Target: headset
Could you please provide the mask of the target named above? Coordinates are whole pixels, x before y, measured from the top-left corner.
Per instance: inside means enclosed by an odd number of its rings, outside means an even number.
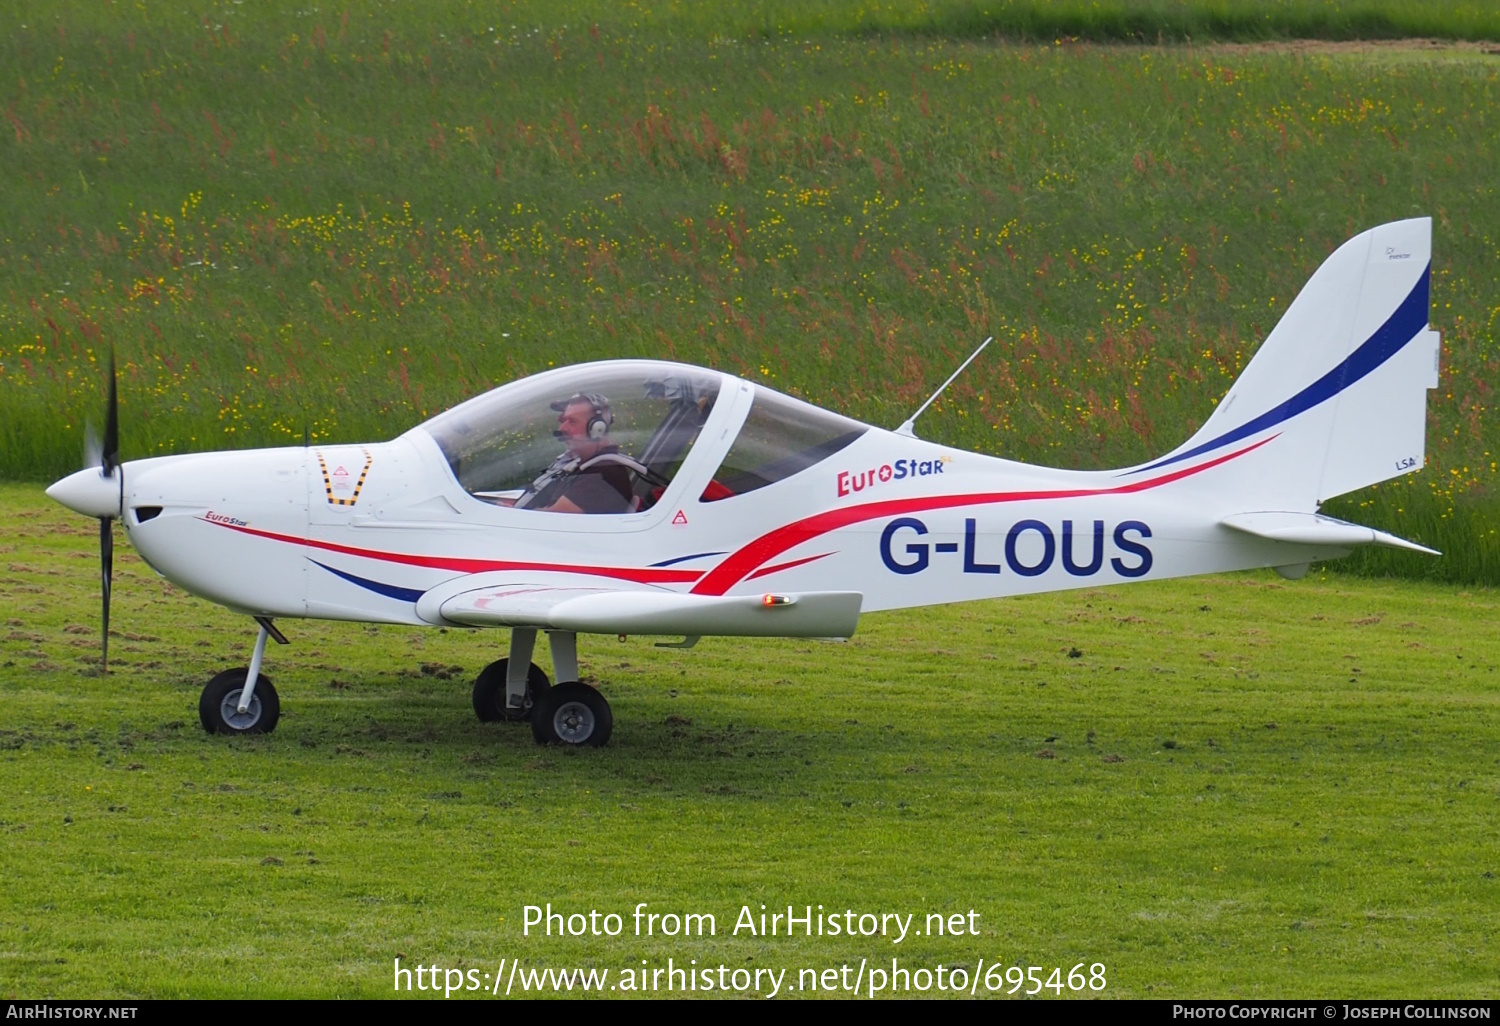
[[[600,393],[577,393],[566,399],[550,404],[551,409],[560,413],[565,411],[567,407],[576,403],[587,403],[591,408],[591,416],[586,425],[585,430],[586,435],[590,440],[597,441],[603,438],[608,434],[613,422],[613,417],[608,399]],[[562,439],[567,437],[560,431],[555,431],[554,436]]]

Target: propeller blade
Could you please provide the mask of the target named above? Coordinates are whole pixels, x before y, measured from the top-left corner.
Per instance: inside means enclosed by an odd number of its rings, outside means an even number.
[[[88,422],[85,427],[84,454],[83,469],[101,468],[103,460],[103,450],[102,441],[92,422]]]
[[[101,673],[107,673],[108,646],[113,558],[113,547],[112,518],[104,517],[100,519],[100,550],[101,554],[102,636]]]
[[[111,349],[109,365],[110,373],[108,387],[108,401],[102,451],[101,467],[105,476],[110,476],[119,463],[118,402],[114,353]]]

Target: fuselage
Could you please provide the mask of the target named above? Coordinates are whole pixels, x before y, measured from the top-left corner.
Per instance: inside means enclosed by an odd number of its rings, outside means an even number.
[[[134,461],[123,465],[122,519],[132,544],[155,570],[185,589],[236,610],[257,615],[419,624],[445,622],[424,599],[458,580],[497,575],[710,595],[837,590],[861,592],[865,611],[1181,576],[1339,555],[1242,535],[1220,526],[1220,517],[1245,511],[1238,484],[1261,455],[1256,441],[1168,467],[1092,472],[1057,470],[966,452],[871,427],[823,459],[744,494],[724,495],[722,464],[749,416],[758,386],[726,375],[681,467],[645,510],[607,514],[569,514],[509,507],[470,493],[434,435],[419,427],[390,442],[195,454]]]

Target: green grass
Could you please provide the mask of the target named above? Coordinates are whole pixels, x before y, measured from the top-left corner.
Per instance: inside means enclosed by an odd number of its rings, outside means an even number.
[[[85,32],[202,30],[203,26],[227,26],[234,36],[243,22],[296,18],[422,34],[464,35],[492,26],[525,30],[595,29],[606,35],[688,39],[932,35],[950,38],[993,37],[1049,42],[1057,38],[1138,42],[1231,40],[1245,42],[1292,39],[1371,40],[1423,37],[1462,40],[1500,40],[1500,12],[1482,0],[900,0],[765,0],[716,5],[680,0],[650,4],[602,4],[588,0],[515,0],[502,5],[460,0],[434,0],[417,8],[380,2],[335,11],[280,2],[247,10],[232,2],[200,2],[190,5],[146,3],[123,9],[65,0],[43,4],[21,2],[9,6],[13,25],[46,29],[60,23]]]
[[[1495,217],[1500,61],[1478,49],[1346,51],[1024,44],[905,35],[860,36],[860,22],[898,9],[831,4],[784,8],[821,21],[804,35],[756,35],[752,23],[783,8],[621,7],[595,25],[587,7],[514,7],[509,17],[457,3],[420,9],[367,4],[346,16],[290,5],[13,8],[0,39],[0,162],[8,183],[0,261],[0,479],[49,480],[77,466],[86,420],[100,417],[103,351],[120,356],[125,456],[210,448],[388,437],[469,394],[556,363],[616,356],[672,357],[736,371],[884,426],[895,426],[986,333],[1000,340],[922,420],[924,437],[1032,461],[1091,468],[1139,461],[1174,447],[1200,423],[1314,268],[1343,238],[1378,222],[1420,213],[1435,217],[1434,325],[1445,334],[1443,387],[1431,394],[1428,468],[1408,482],[1342,499],[1335,511],[1455,554],[1444,561],[1366,554],[1357,568],[1455,581],[1500,581],[1495,515],[1500,239]],[[1256,12],[1366,10],[1363,5],[1237,5]],[[1162,4],[1132,10],[1212,13],[1216,5]],[[930,5],[911,17],[956,18],[963,5]],[[1072,10],[1062,5],[995,5],[994,10]]]
[[[0,486],[0,774],[6,793],[0,850],[0,989],[9,997],[387,995],[395,959],[487,971],[504,956],[536,966],[622,968],[666,961],[791,969],[899,957],[905,966],[1107,964],[1109,997],[1489,996],[1496,975],[1500,859],[1493,828],[1500,796],[1494,592],[1316,575],[1295,585],[1254,573],[869,616],[849,644],[707,640],[689,653],[587,638],[582,668],[611,698],[618,722],[611,747],[597,751],[537,750],[525,727],[477,724],[469,707],[468,680],[503,646],[504,634],[283,622],[293,642],[267,659],[286,712],[273,736],[232,740],[203,735],[196,720],[197,689],[217,670],[244,663],[254,627],[157,579],[127,550],[118,559],[111,675],[97,677],[95,530],[22,486]],[[726,936],[742,904],[911,913],[979,911],[982,937],[887,941]],[[627,913],[643,900],[655,911],[714,912],[720,935],[701,940],[522,938],[523,905]]]
[[[950,37],[999,37],[1047,42],[1059,37],[1103,41],[1143,42],[1233,40],[1242,42],[1293,39],[1360,40],[1424,37],[1475,40],[1500,40],[1500,13],[1488,3],[1396,2],[1392,0],[1115,0],[942,0],[926,3],[852,3],[847,0],[765,6],[753,27],[768,36],[822,34],[912,34]]]

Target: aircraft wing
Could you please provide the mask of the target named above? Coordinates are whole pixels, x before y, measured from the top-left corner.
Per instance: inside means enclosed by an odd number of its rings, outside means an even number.
[[[509,582],[454,592],[438,606],[438,614],[447,622],[479,627],[518,627],[600,634],[781,637],[849,637],[855,633],[863,599],[859,592],[804,592],[731,596],[705,596],[672,592],[654,588],[619,588],[569,584]]]

